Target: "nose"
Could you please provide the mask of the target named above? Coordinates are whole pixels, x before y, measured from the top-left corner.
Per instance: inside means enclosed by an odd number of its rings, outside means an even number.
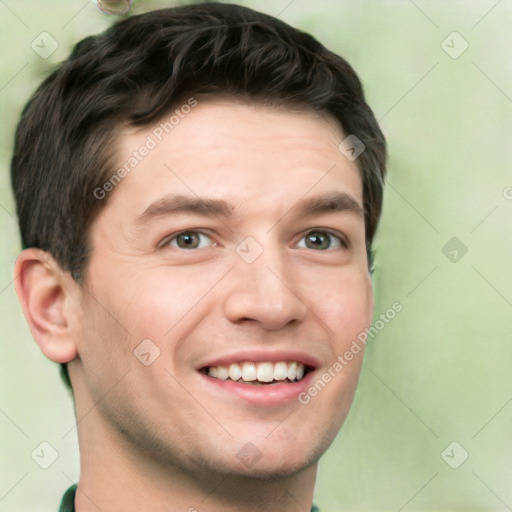
[[[301,322],[307,314],[308,309],[301,294],[300,285],[300,277],[295,272],[293,266],[286,261],[286,254],[279,248],[272,249],[265,247],[257,259],[251,262],[246,261],[240,254],[234,254],[235,264],[229,276],[224,304],[224,312],[227,319],[235,324],[252,323],[258,324],[266,330],[279,330],[290,324]]]

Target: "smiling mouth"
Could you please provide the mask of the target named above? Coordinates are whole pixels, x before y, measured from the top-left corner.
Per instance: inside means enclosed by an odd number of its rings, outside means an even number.
[[[280,383],[291,383],[298,382],[303,379],[306,374],[313,370],[312,368],[296,361],[264,362],[258,362],[245,361],[226,365],[211,366],[202,368],[201,372],[212,378],[220,380],[229,380],[241,383],[255,385],[268,385]]]

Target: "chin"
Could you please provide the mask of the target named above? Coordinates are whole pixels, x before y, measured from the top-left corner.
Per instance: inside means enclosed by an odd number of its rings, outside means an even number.
[[[243,479],[265,480],[282,479],[287,479],[305,470],[318,462],[318,458],[309,460],[298,460],[291,462],[275,461],[277,462],[268,461],[264,464],[261,460],[253,465],[236,464],[237,466],[226,472],[232,477],[239,477]]]
[[[248,477],[260,479],[286,478],[298,473],[317,463],[322,454],[324,453],[327,447],[314,446],[311,442],[307,447],[300,448],[295,445],[283,450],[269,444],[266,451],[263,447],[260,453],[250,442],[246,444],[235,455],[235,465],[233,465],[233,459],[226,461],[232,469],[232,474],[237,474],[243,477]]]

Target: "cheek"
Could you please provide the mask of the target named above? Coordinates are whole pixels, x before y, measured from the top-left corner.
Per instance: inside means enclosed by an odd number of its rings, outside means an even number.
[[[175,268],[167,267],[149,269],[118,282],[117,286],[105,286],[100,292],[103,303],[108,304],[111,315],[105,319],[107,323],[119,324],[123,326],[107,342],[120,360],[128,358],[128,364],[134,364],[136,352],[153,352],[159,357],[157,366],[165,361],[172,366],[187,355],[186,348],[187,336],[197,328],[203,320],[210,318],[214,309],[218,305],[212,299],[221,287],[222,276],[227,272],[222,265],[201,270],[184,266]],[[139,369],[139,362],[135,361],[135,367]]]
[[[186,321],[189,316],[193,314],[194,310],[222,278],[225,272],[224,268],[198,269],[184,266],[173,268],[169,266],[163,266],[156,269],[146,269],[135,275],[128,272],[119,278],[116,286],[111,285],[100,292],[109,302],[115,306],[119,320],[127,330],[135,336],[151,337],[150,336],[162,337]]]
[[[87,400],[86,396],[90,397],[91,405],[100,402],[110,390],[114,389],[132,370],[131,345],[130,335],[116,318],[116,313],[107,302],[100,302],[95,298],[89,298],[83,309],[84,313],[83,322],[77,347],[81,370],[78,385],[84,388],[75,394],[83,400]]]
[[[314,313],[324,320],[336,341],[337,346],[349,342],[370,325],[373,311],[373,294],[370,280],[368,274],[364,272],[356,273],[343,271],[335,275],[330,275],[328,279],[324,280],[322,287],[311,285],[310,290],[317,290],[315,294],[308,295],[308,301]],[[323,288],[323,292],[319,292],[320,288]]]

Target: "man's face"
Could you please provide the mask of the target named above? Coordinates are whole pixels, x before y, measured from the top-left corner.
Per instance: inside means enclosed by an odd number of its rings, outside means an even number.
[[[362,360],[361,351],[306,404],[298,398],[329,370],[371,320],[372,294],[366,255],[361,181],[357,166],[340,153],[337,146],[346,137],[334,121],[313,113],[273,110],[225,101],[200,103],[159,142],[154,127],[123,134],[117,157],[120,166],[151,138],[157,143],[113,191],[91,230],[92,253],[82,296],[82,334],[77,343],[79,358],[70,364],[79,416],[97,403],[94,414],[85,415],[78,428],[94,429],[114,439],[111,450],[127,447],[132,456],[146,457],[186,471],[215,471],[256,475],[289,474],[315,462],[333,440],[346,416],[352,400]],[[305,366],[305,377],[292,383],[295,368]]]

